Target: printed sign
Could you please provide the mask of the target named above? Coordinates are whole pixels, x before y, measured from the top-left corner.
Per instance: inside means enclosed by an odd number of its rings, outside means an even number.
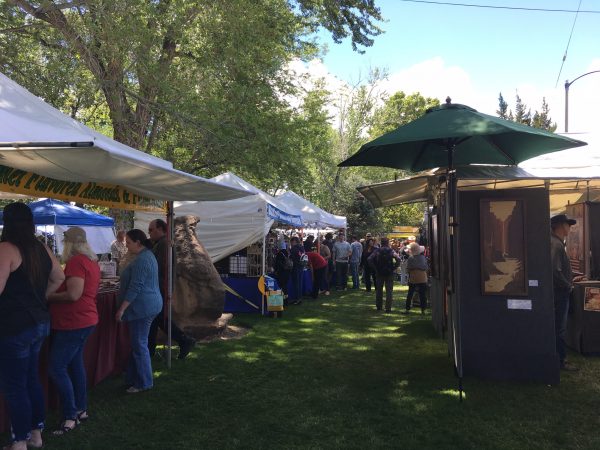
[[[102,184],[94,182],[73,182],[58,180],[33,173],[0,165],[0,191],[9,192],[37,197],[48,197],[66,201],[71,201],[98,205],[121,209],[155,211],[161,212],[165,210],[166,206],[164,201],[150,198],[133,193],[118,185]]]

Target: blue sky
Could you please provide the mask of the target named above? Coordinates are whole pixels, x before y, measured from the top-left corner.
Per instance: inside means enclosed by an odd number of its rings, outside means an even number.
[[[364,77],[370,67],[386,68],[391,75],[385,90],[390,93],[399,90],[410,92],[417,90],[423,94],[443,99],[449,94],[456,103],[465,103],[492,115],[497,107],[498,92],[502,92],[510,107],[514,107],[514,99],[516,91],[533,110],[539,109],[545,96],[550,106],[552,118],[560,125],[558,131],[564,131],[564,82],[592,70],[600,70],[600,14],[580,13],[577,18],[566,59],[557,85],[557,79],[576,13],[558,12],[542,12],[479,8],[413,3],[396,0],[376,0],[386,21],[380,24],[385,33],[375,38],[375,43],[361,55],[352,51],[350,43],[335,44],[325,32],[320,34],[321,42],[327,43],[329,49],[322,62],[329,73],[348,83],[355,82]],[[569,106],[569,131],[592,131],[600,125],[600,73],[584,77],[571,86]],[[577,10],[580,0],[497,0],[473,0],[464,2],[500,6]],[[581,10],[600,10],[600,0],[581,0]]]

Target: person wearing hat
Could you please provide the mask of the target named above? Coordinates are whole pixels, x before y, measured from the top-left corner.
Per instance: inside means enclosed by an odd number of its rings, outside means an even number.
[[[568,218],[564,213],[551,217],[551,259],[553,278],[553,288],[555,312],[555,323],[556,347],[561,369],[571,371],[578,369],[566,361],[566,342],[565,340],[570,297],[574,281],[580,281],[581,277],[573,278],[571,266],[566,250],[565,241],[569,233],[571,226],[577,224],[576,220]]]
[[[72,430],[81,422],[88,419],[87,405],[86,372],[83,359],[83,354],[86,341],[98,323],[98,315],[96,300],[101,274],[95,253],[88,243],[85,230],[79,227],[70,227],[64,234],[64,245],[62,259],[66,264],[64,270],[66,279],[57,292],[48,296],[50,308],[52,335],[52,343],[50,351],[49,374],[59,392],[62,411],[62,419],[60,427],[53,431],[53,435],[60,436]]]
[[[46,407],[39,375],[39,356],[41,347],[50,330],[50,317],[46,301],[47,294],[55,291],[64,280],[64,275],[59,263],[49,248],[39,241],[35,235],[35,227],[31,210],[25,203],[14,202],[5,206],[3,212],[3,227],[0,241],[0,387],[9,411],[12,433],[12,443],[3,448],[11,450],[25,449],[29,446],[39,448],[43,445],[41,432],[44,427]]]

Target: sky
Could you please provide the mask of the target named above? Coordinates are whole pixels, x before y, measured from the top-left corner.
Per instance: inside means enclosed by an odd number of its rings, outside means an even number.
[[[435,97],[443,101],[449,95],[454,103],[464,103],[486,114],[496,115],[500,91],[513,111],[517,93],[532,111],[540,110],[544,96],[549,105],[551,118],[558,124],[557,132],[564,132],[565,98],[565,81],[574,79],[587,72],[600,69],[600,0],[468,0],[460,3],[514,7],[576,10],[595,10],[599,13],[550,12],[482,8],[420,3],[397,0],[374,0],[386,21],[378,24],[385,32],[376,37],[372,47],[365,48],[365,54],[354,52],[348,39],[339,44],[334,43],[327,32],[319,33],[319,40],[329,48],[322,60],[311,61],[305,67],[310,73],[326,79],[333,89],[344,83],[354,84],[365,78],[371,68],[387,69],[389,76],[383,87],[389,95],[402,89],[405,93],[420,92],[423,96]],[[572,84],[569,90],[569,132],[593,132],[600,124],[600,73],[585,76]],[[568,52],[561,71],[561,64],[568,44]]]

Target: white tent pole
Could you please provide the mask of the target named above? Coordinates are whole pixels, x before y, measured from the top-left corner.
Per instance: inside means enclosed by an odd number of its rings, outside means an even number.
[[[268,233],[265,233],[263,238],[262,255],[262,272],[263,280],[266,275],[266,247],[267,237]],[[261,303],[262,316],[265,312],[265,305],[266,297],[264,294]],[[265,285],[266,287],[266,283],[265,281]]]
[[[168,312],[167,322],[168,326],[167,341],[167,366],[170,370],[171,366],[172,340],[172,299],[174,272],[175,268],[173,264],[173,240],[174,234],[173,226],[174,210],[172,201],[167,201],[167,208],[167,265],[166,269],[167,277],[167,290]]]

